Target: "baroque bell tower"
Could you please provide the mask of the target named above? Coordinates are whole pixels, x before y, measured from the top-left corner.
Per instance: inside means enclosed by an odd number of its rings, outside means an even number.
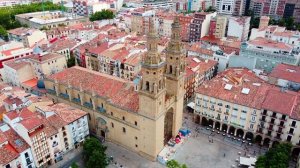
[[[182,121],[183,109],[185,89],[184,88],[184,80],[186,64],[185,59],[185,49],[180,37],[181,29],[178,16],[176,16],[172,25],[172,33],[170,42],[168,44],[166,51],[166,66],[165,70],[166,84],[167,95],[169,95],[175,98],[174,102],[173,123],[173,130],[172,132],[173,136],[177,133],[182,126]]]
[[[159,38],[154,28],[154,24],[152,20],[150,22],[149,32],[147,36],[147,53],[144,55],[142,63],[142,78],[140,82],[140,88],[138,93],[139,97],[139,113],[141,117],[140,128],[144,133],[140,136],[143,140],[144,144],[140,146],[140,154],[147,158],[151,160],[155,160],[158,153],[160,152],[164,145],[163,142],[163,132],[164,122],[163,117],[165,110],[166,84],[164,73],[165,69],[165,63],[158,52],[158,42]]]

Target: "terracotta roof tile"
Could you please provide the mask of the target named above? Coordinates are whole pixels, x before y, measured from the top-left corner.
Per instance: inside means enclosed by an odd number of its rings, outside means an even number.
[[[56,80],[60,83],[66,85],[69,83],[74,87],[79,89],[80,85],[85,91],[92,93],[93,89],[99,96],[107,98],[111,103],[122,108],[136,112],[138,111],[138,101],[139,101],[137,92],[135,92],[133,87],[133,83],[123,80],[119,78],[97,72],[76,66],[71,68],[66,69],[63,71],[52,75],[47,78],[51,80]]]
[[[239,69],[234,68],[230,68],[220,73],[214,78],[212,80],[206,81],[195,91],[198,93],[218,99],[241,105],[258,109],[260,109],[263,101],[264,101],[264,96],[270,85],[266,83],[255,75],[252,71],[243,68]],[[249,93],[247,94],[242,93],[242,88],[246,88],[250,89]],[[227,90],[224,88],[227,84],[233,85],[232,86],[231,90]]]
[[[273,77],[290,81],[298,83],[300,83],[300,67],[298,66],[291,65],[285,64],[278,64],[272,71],[269,75],[271,77]]]

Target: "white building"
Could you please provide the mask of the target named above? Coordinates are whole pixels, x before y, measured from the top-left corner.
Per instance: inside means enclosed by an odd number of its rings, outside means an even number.
[[[250,17],[231,17],[229,18],[228,29],[227,36],[230,36],[239,38],[239,40],[243,41],[247,41],[250,27]]]
[[[36,166],[33,162],[33,156],[30,147],[23,138],[18,135],[11,127],[6,124],[4,124],[0,126],[0,156],[1,154],[0,161],[0,167],[3,168],[9,168],[26,167],[30,167],[34,168]]]
[[[72,2],[74,3],[73,4],[74,12],[79,15],[84,16],[89,16],[95,13],[96,12],[104,10],[109,9],[111,8],[110,3],[103,1],[104,2],[100,2],[97,0],[90,0],[86,1],[80,0],[76,0]]]
[[[232,14],[234,10],[235,0],[215,0],[215,7],[218,12],[218,13],[231,15]]]
[[[30,60],[23,60],[17,59],[19,60],[15,60],[5,61],[3,64],[3,81],[13,86],[16,86],[21,87],[21,85],[22,83],[31,79],[35,78],[35,74],[34,73],[30,62],[28,61]]]
[[[24,47],[33,47],[34,45],[43,41],[46,41],[47,39],[46,33],[38,29],[31,28],[27,28],[22,27],[14,29],[8,31],[8,36],[11,41],[23,42]]]

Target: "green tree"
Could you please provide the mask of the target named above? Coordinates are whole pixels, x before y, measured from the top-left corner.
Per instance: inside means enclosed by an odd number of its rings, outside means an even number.
[[[73,54],[71,54],[69,59],[67,61],[67,67],[69,68],[75,66],[76,62],[75,64],[75,58]]]
[[[85,141],[83,145],[83,151],[84,159],[87,168],[103,168],[107,166],[108,164],[108,160],[106,155],[105,152],[107,148],[107,147],[102,145],[96,138],[90,138]]]
[[[292,146],[290,143],[281,143],[271,148],[266,154],[259,157],[256,163],[256,167],[259,168],[284,168],[288,167]]]
[[[75,163],[77,162],[73,162],[71,165],[71,168],[79,168],[79,166]]]
[[[184,164],[181,165],[181,164],[176,161],[177,160],[172,159],[172,160],[167,161],[166,166],[167,164],[167,168],[186,168],[188,167]]]
[[[15,15],[26,13],[42,11],[43,10],[42,5],[42,3],[31,3],[33,4],[25,5],[18,5],[11,7],[6,7],[0,8],[0,24],[3,28],[7,30],[17,28],[23,26],[16,20],[15,19]],[[43,4],[45,10],[65,10],[65,8],[60,6],[61,5],[54,4],[50,2],[44,2],[44,6]]]
[[[208,6],[210,7],[206,9],[205,12],[215,12],[217,10],[215,9],[211,6]]]
[[[0,25],[0,37],[5,40],[7,41],[8,39],[8,34],[5,28],[4,27]]]
[[[107,19],[113,19],[115,15],[114,14],[111,10],[104,10],[96,12],[90,16],[90,21],[93,21]]]

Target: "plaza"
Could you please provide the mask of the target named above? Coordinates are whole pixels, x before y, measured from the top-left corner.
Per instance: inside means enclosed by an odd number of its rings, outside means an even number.
[[[267,148],[260,148],[254,144],[249,145],[249,141],[242,143],[243,142],[238,143],[232,138],[228,139],[228,137],[206,129],[206,127],[202,127],[198,124],[195,124],[192,119],[192,114],[184,113],[183,127],[190,129],[192,132],[191,136],[185,142],[176,152],[173,157],[177,161],[188,166],[188,168],[231,168],[233,165],[238,168],[238,158],[242,156],[242,157],[257,156],[266,152]],[[154,168],[160,168],[165,166],[157,162],[152,162],[145,159],[138,155],[110,142],[107,142],[104,144],[108,146],[107,154],[114,157],[114,161],[118,164],[113,163],[108,167],[113,168],[118,168],[121,164],[122,167],[139,168],[149,167]]]

